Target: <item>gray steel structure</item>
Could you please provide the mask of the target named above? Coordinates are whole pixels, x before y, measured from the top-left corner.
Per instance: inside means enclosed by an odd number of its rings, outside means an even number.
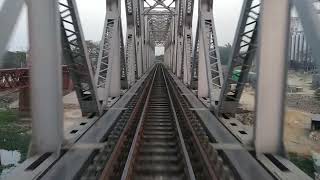
[[[260,0],[245,0],[242,8],[238,25],[236,32],[237,36],[235,36],[228,66],[227,76],[221,91],[219,105],[219,113],[234,112],[238,105],[244,86],[247,81],[248,76],[251,66],[256,54],[257,44],[257,34],[258,24],[260,9]],[[234,77],[235,70],[240,70],[239,77]],[[235,89],[231,89],[231,83],[236,85]]]
[[[289,58],[290,64],[289,68],[296,69],[301,69],[305,71],[311,71],[315,70],[315,65],[311,49],[308,41],[307,41],[305,33],[301,23],[301,19],[298,14],[295,14],[291,16],[290,29],[291,40],[289,50]],[[310,2],[313,2],[313,6],[314,7],[310,6],[317,15],[319,17],[320,12],[319,10],[320,6],[320,2],[317,0],[313,0]]]
[[[94,82],[92,69],[91,62],[89,58],[88,53],[84,39],[77,8],[75,0],[60,0],[59,4],[62,39],[63,56],[70,72],[74,87],[75,92],[76,92],[82,113],[84,115],[88,113],[96,113],[101,114],[102,111],[100,103],[98,101],[97,90]]]
[[[213,0],[201,0],[197,3],[199,4],[198,14],[198,21],[196,33],[195,44],[193,51],[194,57],[192,64],[192,76],[191,81],[195,80],[194,76],[197,74],[197,88],[198,97],[202,97],[209,98],[210,109],[214,110],[216,111],[219,100],[222,84],[223,86],[223,73],[221,68],[221,64],[217,41],[217,39],[213,16]],[[194,86],[196,82],[191,82]]]
[[[31,180],[41,174],[44,179],[61,178],[74,178],[94,152],[95,148],[68,150],[72,145],[82,145],[88,143],[101,143],[105,135],[110,129],[130,100],[144,83],[152,68],[155,60],[155,47],[164,47],[164,63],[180,90],[197,113],[212,138],[220,144],[228,159],[235,169],[240,169],[242,179],[256,175],[241,164],[249,158],[252,167],[256,167],[267,179],[275,177],[296,177],[283,172],[277,173],[275,162],[268,172],[258,165],[258,161],[268,168],[275,158],[267,160],[265,153],[284,156],[283,141],[283,109],[286,78],[286,68],[289,21],[290,0],[266,0],[262,1],[256,0],[244,0],[228,68],[228,76],[223,78],[213,15],[213,0],[197,0],[199,5],[197,25],[194,41],[192,37],[192,18],[197,15],[193,11],[194,0],[125,0],[127,33],[123,37],[120,0],[106,0],[106,15],[96,73],[93,75],[90,62],[88,58],[76,5],[74,0],[28,0],[29,28],[32,66],[31,71],[32,107],[33,123],[32,152],[36,157],[25,163],[17,175]],[[242,144],[236,150],[242,153],[235,153],[227,144],[238,142],[218,120],[217,114],[234,111],[239,100],[253,60],[257,55],[258,69],[258,78],[256,114],[252,143],[257,157],[251,156]],[[99,113],[108,108],[107,112],[85,129],[67,147],[64,143],[62,108],[61,75],[61,61],[62,53],[70,68],[78,98],[83,113]],[[292,0],[301,18],[307,40],[312,48],[317,48],[320,43],[320,23],[312,4],[299,0]],[[14,11],[0,20],[1,25],[7,19],[15,21],[23,3],[19,1],[15,5],[6,0],[3,7]],[[108,107],[110,98],[122,96],[121,89],[129,90],[113,107]],[[231,77],[237,68],[241,69],[240,77],[235,82]],[[14,24],[7,27],[1,27],[4,31],[4,36],[10,35]],[[4,38],[0,41],[1,55],[3,54],[8,38]],[[206,107],[198,99],[208,98],[210,104]],[[314,59],[320,60],[320,51],[314,51]],[[197,90],[196,95],[187,89],[185,85]],[[231,84],[236,84],[235,90],[230,88]],[[62,146],[67,153],[61,153]],[[217,115],[212,114],[209,110],[213,110]],[[273,28],[275,22],[280,25]],[[290,170],[295,169],[288,166]]]

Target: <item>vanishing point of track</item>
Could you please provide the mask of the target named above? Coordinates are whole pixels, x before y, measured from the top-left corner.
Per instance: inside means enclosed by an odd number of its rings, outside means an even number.
[[[233,174],[230,169],[219,155],[217,151],[210,146],[210,139],[206,134],[206,132],[196,115],[189,107],[186,101],[176,88],[162,65],[156,65],[153,71],[143,86],[129,103],[128,109],[124,111],[120,118],[115,124],[111,132],[109,132],[105,139],[105,145],[101,150],[97,152],[81,175],[81,179],[122,180],[170,180],[176,179],[180,180],[188,179],[192,180],[197,179],[233,179]]]

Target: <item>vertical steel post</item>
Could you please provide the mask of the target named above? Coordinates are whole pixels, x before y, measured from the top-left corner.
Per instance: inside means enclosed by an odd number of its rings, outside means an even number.
[[[191,82],[191,70],[192,52],[192,29],[189,28],[185,30],[184,49],[183,67],[183,82],[188,86],[190,86]]]
[[[171,25],[172,29],[171,28],[172,33],[171,50],[172,67],[172,71],[175,75],[177,71],[177,60],[176,55],[177,49],[175,44],[177,43],[177,30],[176,26],[177,22],[176,23],[177,19],[175,15],[173,19],[172,17],[172,27]]]
[[[205,61],[206,59],[205,53],[205,49],[204,38],[201,31],[200,29],[202,28],[198,27],[198,31],[200,31],[201,32],[197,32],[202,35],[199,36],[200,45],[199,43],[199,49],[198,68],[198,97],[209,97],[209,86],[207,74],[207,66]],[[200,22],[198,24],[198,26],[200,26]],[[200,19],[199,17],[199,21],[202,21]]]
[[[305,42],[304,38],[304,34],[302,33],[301,37],[302,35],[301,40],[301,55],[300,53],[301,58],[300,56],[302,62],[305,63],[304,57],[305,49],[304,51],[305,47],[304,46]]]
[[[179,37],[177,38],[177,42],[176,46],[177,48],[176,55],[177,69],[177,73],[176,73],[178,78],[181,78],[182,72],[180,71],[182,71],[183,55],[183,37]]]
[[[273,153],[283,155],[284,153],[283,136],[284,101],[286,85],[286,60],[288,55],[287,51],[289,30],[289,17],[290,11],[289,0],[269,0],[262,2],[262,12],[261,21],[259,29],[259,48],[258,52],[259,56],[258,71],[258,83],[256,97],[256,113],[255,136],[254,140],[256,153]],[[277,27],[273,25],[277,23]]]
[[[32,64],[30,69],[31,75],[31,91],[32,113],[32,144],[30,154],[50,152],[59,152],[60,150],[63,139],[63,121],[62,82],[62,74],[61,59],[62,55],[60,33],[60,16],[59,16],[57,0],[28,0],[28,7],[29,28],[30,48],[30,57]]]
[[[294,47],[294,45],[295,47],[294,42],[295,44],[294,39],[295,41],[294,36],[294,32],[291,32],[291,38],[290,36],[291,40],[291,46],[290,44],[291,47],[289,59],[291,61],[293,59]]]
[[[111,78],[110,91],[109,95],[112,97],[116,97],[120,96],[121,83],[120,69],[120,40],[120,34],[119,30],[121,28],[118,28],[118,30],[115,31],[115,38],[111,39],[113,40],[112,45],[117,48],[114,48],[113,51],[113,56],[112,58],[116,60],[112,61],[111,67],[112,65]],[[118,21],[118,27],[120,27],[120,25],[121,21]]]
[[[296,33],[294,33],[293,36],[293,46],[292,59],[294,62],[296,59],[296,44],[297,40],[296,37]]]
[[[222,84],[223,86],[223,74],[221,66],[220,56],[218,47],[215,27],[213,15],[213,0],[199,0],[199,12],[197,33],[199,40],[200,45],[199,48],[199,63],[198,72],[199,70],[198,79],[198,97],[208,97],[209,99],[210,109],[216,111],[219,100]]]
[[[148,16],[144,16],[144,21],[143,21],[144,23],[143,30],[144,28],[143,33],[144,31],[143,36],[143,63],[142,62],[143,66],[143,73],[145,73],[147,69],[148,53],[148,38],[149,34],[148,31],[149,21]]]
[[[107,8],[105,20],[104,29],[102,36],[102,39],[100,43],[100,49],[95,78],[97,86],[99,98],[102,102],[102,107],[107,109],[108,101],[108,97],[116,97],[120,96],[121,82],[121,68],[121,64],[124,64],[123,45],[122,39],[121,24],[120,14],[121,14],[120,4],[120,0],[106,0]]]
[[[184,47],[183,54],[183,82],[188,86],[192,85],[191,84],[191,74],[192,68],[191,70],[192,58],[193,41],[192,38],[192,26],[193,16],[194,0],[185,0],[187,1],[183,4],[184,8],[183,12],[184,16],[183,15],[184,27],[184,32],[183,36],[184,40],[184,44],[183,49]]]
[[[300,51],[301,53],[300,46],[301,48],[300,44],[301,46],[301,40],[300,42],[301,36],[301,32],[299,32],[298,35],[297,50],[297,59],[296,60],[299,64],[300,60]]]

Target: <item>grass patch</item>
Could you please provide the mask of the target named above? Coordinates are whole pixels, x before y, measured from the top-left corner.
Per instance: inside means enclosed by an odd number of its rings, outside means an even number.
[[[297,155],[299,154],[293,153],[289,153],[289,157],[290,161],[294,163],[294,164],[308,175],[313,178],[314,178],[314,174],[315,170],[313,165],[313,161],[311,156]]]
[[[0,149],[11,150],[17,150],[21,153],[21,157],[20,162],[22,162],[26,159],[29,145],[31,137],[30,132],[29,134],[30,127],[18,121],[18,119],[17,112],[12,110],[6,110],[4,111],[0,111]],[[5,166],[0,166],[0,174],[4,168],[9,168]]]

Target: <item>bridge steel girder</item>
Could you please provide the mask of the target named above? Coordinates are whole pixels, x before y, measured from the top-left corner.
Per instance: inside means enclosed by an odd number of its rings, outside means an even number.
[[[126,62],[128,70],[128,82],[131,87],[135,81],[143,74],[142,63],[142,57],[143,59],[142,50],[142,35],[143,31],[141,27],[145,23],[142,23],[141,14],[141,3],[143,7],[143,5],[144,4],[139,1],[127,0],[125,1],[126,5],[127,27],[127,31],[126,52]]]
[[[127,71],[128,83],[129,87],[131,87],[135,82],[137,78],[136,61],[136,56],[135,49],[136,51],[135,44],[135,36],[132,28],[131,27],[127,29],[127,34],[126,51],[126,61],[128,72]]]
[[[149,67],[154,63],[155,57],[155,47],[160,46],[164,46],[165,49],[164,60],[167,67],[176,72],[177,64],[176,60],[177,58],[177,53],[174,53],[177,49],[175,42],[177,42],[176,38],[177,30],[178,18],[177,18],[179,2],[176,0],[165,0],[153,1],[143,0],[144,4],[142,16],[143,14],[145,21],[145,27],[144,25],[145,32],[144,41],[145,45],[144,52],[145,56],[144,60],[146,61],[147,67]],[[181,54],[184,49],[180,48]]]
[[[192,85],[191,84],[191,70],[192,52],[192,29],[190,28],[189,30],[189,28],[185,30],[184,43],[184,49],[183,54],[184,52],[183,63],[183,72],[182,70],[183,83],[188,86]]]
[[[171,54],[172,64],[172,71],[176,76],[177,74],[177,60],[176,56],[177,52],[177,47],[175,46],[175,42],[177,42],[177,38],[176,35],[174,35],[174,40],[172,41],[171,48],[171,52],[170,56]],[[173,34],[176,34],[175,31]]]
[[[176,39],[175,38],[176,36],[174,22],[175,24],[175,20],[174,18],[170,21],[172,21],[170,27],[171,27],[171,31],[172,31],[170,35],[171,35],[171,38],[169,42],[170,44],[169,49],[170,47],[170,54],[169,52],[171,63],[171,70],[175,75],[176,73],[176,60],[175,55],[176,57],[176,51],[175,46],[174,44]]]
[[[62,73],[61,60],[62,56],[60,24],[58,6],[58,0],[27,0],[28,9],[30,48],[30,57],[32,65],[30,69],[31,83],[32,124],[32,136],[31,145],[29,151],[29,156],[50,152],[54,153],[58,156],[64,139],[63,128],[63,113],[62,90]]]
[[[125,53],[126,49],[123,38],[123,35],[122,24],[120,20],[120,32],[119,30],[120,36],[120,69],[121,67],[120,78],[121,83],[119,88],[124,90],[129,88],[130,87],[129,84],[128,72],[129,72],[128,64],[126,60],[126,55]]]
[[[244,0],[243,4],[233,44],[232,50],[228,64],[227,77],[226,77],[221,91],[219,103],[219,113],[234,113],[238,106],[241,96],[243,90],[246,82],[247,82],[249,73],[252,66],[252,63],[256,55],[257,43],[257,33],[259,17],[260,5],[260,0]],[[236,78],[235,71],[241,69],[240,75]],[[230,88],[232,84],[236,84],[235,89]]]
[[[120,6],[120,0],[107,0],[107,4],[105,21],[104,28],[100,45],[100,49],[96,72],[95,77],[95,81],[97,86],[99,99],[102,103],[103,109],[107,108],[108,102],[108,97],[116,97],[120,96],[121,82],[121,73],[123,73],[123,69],[121,72],[121,63],[124,64],[124,55],[122,58],[121,48],[123,48],[121,37],[121,29]]]
[[[196,33],[195,38],[194,46],[192,48],[192,54],[191,69],[191,73],[190,86],[192,90],[198,89],[198,76],[199,70],[198,72],[199,56],[199,33]],[[198,29],[198,24],[197,27]]]
[[[256,154],[268,153],[272,154],[285,155],[285,151],[283,142],[284,114],[284,104],[287,76],[286,78],[287,69],[286,69],[288,54],[288,46],[290,7],[290,0],[269,0],[267,1],[262,1],[261,10],[261,18],[259,28],[259,42],[258,54],[259,58],[258,65],[258,80],[256,98],[256,117],[254,133],[254,143]],[[277,27],[273,25],[277,23]]]
[[[217,104],[219,100],[221,88],[223,83],[223,74],[221,66],[220,55],[218,48],[217,39],[214,22],[213,15],[213,0],[199,0],[199,11],[197,33],[197,38],[195,42],[199,41],[199,45],[198,72],[198,97],[209,97],[210,99],[209,106],[211,110],[217,110]]]
[[[135,83],[137,76],[136,55],[136,51],[135,32],[135,19],[136,21],[135,15],[136,5],[137,1],[127,0],[125,2],[126,11],[127,23],[126,46],[125,49],[125,56],[127,68],[127,73],[128,83],[129,87],[133,85]]]
[[[63,56],[69,68],[71,77],[73,81],[74,89],[76,93],[80,106],[83,115],[90,113],[96,113],[101,114],[101,106],[98,100],[97,90],[94,82],[92,66],[90,61],[81,26],[78,12],[77,7],[75,0],[60,0],[59,5],[61,25],[62,40],[63,50]]]
[[[148,53],[148,35],[149,37],[148,28],[148,17],[142,15],[144,20],[143,33],[143,46],[142,44],[143,50],[143,59],[142,63],[143,65],[143,69],[142,67],[143,71],[141,72],[145,73],[147,69]]]
[[[183,0],[176,0],[175,7],[174,25],[175,29],[174,34],[175,32],[175,38],[174,43],[175,49],[174,53],[175,69],[174,71],[178,78],[180,79],[182,74],[183,52],[184,48],[183,50],[184,30],[184,21],[183,23],[184,18],[185,6],[185,1]]]
[[[192,28],[193,12],[194,0],[187,0],[184,4],[184,8],[183,15],[184,19],[183,23],[184,23],[183,47],[184,48],[183,53],[182,76],[181,74],[181,76],[185,85],[190,86],[191,84],[191,72],[192,52]]]
[[[140,0],[136,1],[133,1],[135,24],[135,39],[136,57],[136,70],[137,78],[139,78],[142,76],[143,72],[143,38],[144,28],[143,30],[144,24],[144,19],[142,14],[143,10],[143,2]]]

